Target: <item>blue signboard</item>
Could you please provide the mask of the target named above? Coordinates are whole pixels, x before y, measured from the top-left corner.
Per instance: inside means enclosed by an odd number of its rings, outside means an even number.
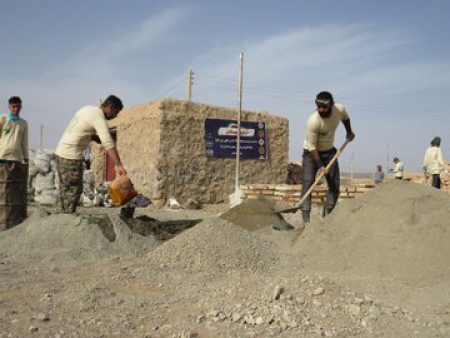
[[[208,158],[236,158],[236,148],[238,129],[237,122],[232,120],[212,119],[205,119],[205,153]],[[253,159],[266,160],[268,157],[266,124],[261,122],[255,122],[241,121],[240,154],[240,159]]]

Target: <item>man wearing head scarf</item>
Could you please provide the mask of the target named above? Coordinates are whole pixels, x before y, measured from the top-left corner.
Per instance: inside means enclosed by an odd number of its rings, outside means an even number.
[[[303,147],[302,178],[302,188],[301,197],[303,197],[314,183],[315,179],[317,173],[321,174],[325,172],[325,167],[330,163],[338,151],[334,146],[335,133],[340,123],[344,125],[346,132],[346,139],[352,141],[355,137],[351,127],[349,115],[343,104],[335,103],[331,92],[324,91],[317,94],[315,102],[316,109],[307,121],[307,125],[305,139]],[[338,161],[336,160],[325,175],[328,187],[328,191],[322,215],[325,216],[332,212],[338,200],[340,189],[340,173]],[[311,196],[309,195],[305,200],[301,206],[303,222],[306,223],[310,222],[311,206]]]
[[[431,141],[431,145],[426,151],[424,159],[423,166],[425,178],[427,181],[430,177],[432,178],[431,183],[432,187],[440,189],[441,185],[441,181],[440,176],[441,173],[444,169],[444,162],[442,154],[440,147],[441,141],[440,137],[436,137]]]

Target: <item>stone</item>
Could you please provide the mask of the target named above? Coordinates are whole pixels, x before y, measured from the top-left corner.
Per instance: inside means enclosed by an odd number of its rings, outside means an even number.
[[[231,318],[233,322],[238,322],[241,318],[242,320],[242,315],[239,313],[233,313],[232,318]]]
[[[152,203],[155,207],[155,208],[160,209],[165,206],[166,201],[164,200],[166,199],[154,199],[151,201]]]
[[[274,289],[273,295],[273,299],[276,300],[278,300],[283,291],[283,288],[281,286],[277,285],[276,285]]]
[[[361,307],[359,305],[351,304],[349,307],[349,312],[351,316],[355,317],[359,317],[361,313]]]
[[[184,205],[184,208],[190,210],[200,209],[200,203],[196,200],[191,198],[189,199],[188,199]]]
[[[39,321],[46,322],[50,321],[50,317],[45,313],[39,313],[36,317],[37,320]]]
[[[312,293],[313,296],[316,296],[321,295],[325,293],[325,289],[321,287],[319,287],[315,289]]]
[[[264,318],[260,317],[257,317],[255,323],[257,324],[255,325],[260,325],[264,323]]]

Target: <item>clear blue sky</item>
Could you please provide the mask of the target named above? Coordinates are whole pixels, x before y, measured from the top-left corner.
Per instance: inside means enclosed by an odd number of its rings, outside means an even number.
[[[341,165],[345,171],[350,168],[350,156],[354,154],[356,171],[371,171],[379,163],[385,166],[387,153],[401,158],[409,170],[420,170],[425,149],[435,135],[441,136],[444,157],[450,160],[450,114],[447,100],[450,90],[450,19],[450,1],[441,0],[415,1],[402,0],[394,1],[319,1],[136,1],[0,0],[0,39],[1,43],[0,72],[0,110],[7,113],[7,99],[13,95],[20,95],[25,103],[21,115],[30,122],[30,147],[38,148],[40,124],[44,124],[44,147],[54,149],[71,116],[84,104],[96,104],[111,92],[122,98],[126,106],[142,103],[163,97],[186,98],[186,73],[191,66],[195,73],[193,100],[228,107],[238,107],[238,86],[239,53],[244,52],[244,85],[243,108],[247,110],[264,110],[290,119],[290,158],[299,161],[305,130],[305,121],[314,109],[314,96],[320,90],[330,90],[338,101],[347,106],[357,138],[342,156]],[[342,143],[344,135],[342,126],[335,143]]]

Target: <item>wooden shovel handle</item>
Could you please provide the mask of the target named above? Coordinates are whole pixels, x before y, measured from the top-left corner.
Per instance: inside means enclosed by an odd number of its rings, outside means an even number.
[[[290,208],[281,210],[276,213],[290,213],[295,212],[301,208],[301,206],[306,199],[312,192],[317,185],[323,178],[328,172],[332,166],[336,161],[345,148],[351,141],[347,139],[337,151],[336,153],[327,165],[322,173],[317,177],[315,181],[298,203],[297,206]]]

